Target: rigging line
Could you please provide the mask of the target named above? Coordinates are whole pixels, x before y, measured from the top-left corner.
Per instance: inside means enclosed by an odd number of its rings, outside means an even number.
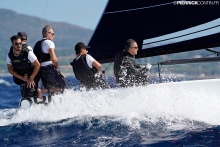
[[[188,60],[194,59],[198,59],[202,58],[200,59],[207,57],[211,55],[214,55],[215,53],[211,54],[208,55],[204,56],[203,56],[199,58],[191,58],[187,59]],[[163,62],[170,61],[175,61],[173,60],[166,60],[164,61],[156,63],[159,64]],[[176,65],[174,64],[167,64],[168,65]],[[186,60],[186,59],[179,59],[182,60]],[[187,64],[189,63],[184,63]],[[177,64],[178,64],[178,63],[177,62]],[[152,66],[153,66],[153,65],[152,64]],[[165,64],[165,65],[166,65],[166,64]]]
[[[113,62],[111,62],[107,68],[106,67],[104,71],[108,69]]]
[[[216,54],[214,53],[204,56],[201,57],[206,57]]]
[[[206,57],[217,54],[215,53],[210,54],[205,56],[202,56],[202,58]],[[158,62],[154,64],[150,64],[153,66],[160,64],[160,62]],[[145,64],[138,64],[141,65],[147,65]],[[193,59],[192,57],[191,59]],[[163,60],[162,62],[164,62]],[[166,61],[166,60],[165,59],[165,61]]]
[[[185,36],[186,36],[200,32],[201,32],[211,29],[215,28],[220,26],[220,25],[216,25],[218,26],[214,26],[210,28],[205,29],[198,31],[186,34],[174,37],[166,39],[161,40],[148,43],[144,43],[143,45],[145,45],[155,43],[169,40],[182,37]]]
[[[218,57],[220,54],[220,52],[213,50],[210,48],[206,48],[206,52],[207,51],[211,52],[217,55]]]
[[[43,21],[46,10],[47,6],[48,0],[47,0],[46,4],[43,15],[41,21],[41,28],[43,28]]]
[[[124,10],[115,11],[111,12],[106,12],[103,14],[117,13],[119,13],[129,11],[134,11],[138,10],[151,8],[165,5],[172,4],[174,3],[172,2],[168,3],[162,4],[151,6],[145,7],[132,9]]]
[[[65,83],[68,90],[70,87],[70,86],[65,77],[62,73],[62,72],[59,66],[58,65],[57,70],[60,74],[64,80]]]

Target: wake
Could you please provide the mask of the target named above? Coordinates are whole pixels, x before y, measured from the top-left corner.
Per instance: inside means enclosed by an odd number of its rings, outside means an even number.
[[[199,128],[201,124],[220,125],[220,108],[219,110],[220,100],[218,90],[220,86],[220,80],[203,80],[199,81],[193,81],[173,83],[153,84],[141,87],[123,88],[110,89],[91,91],[74,91],[73,89],[65,90],[62,95],[55,95],[52,102],[48,106],[40,105],[31,107],[25,110],[5,109],[0,111],[0,126],[11,125],[9,124],[29,122],[34,123],[56,122],[61,120],[82,121],[88,121],[94,118],[101,120],[104,124],[109,121],[118,122],[132,128],[140,128],[141,124],[163,124],[170,129],[188,129],[193,126],[196,127],[197,123]],[[8,119],[9,115],[12,118]]]

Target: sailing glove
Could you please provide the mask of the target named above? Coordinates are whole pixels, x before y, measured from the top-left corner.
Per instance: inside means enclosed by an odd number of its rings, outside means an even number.
[[[147,63],[145,67],[149,70],[151,69],[152,65],[148,63]]]

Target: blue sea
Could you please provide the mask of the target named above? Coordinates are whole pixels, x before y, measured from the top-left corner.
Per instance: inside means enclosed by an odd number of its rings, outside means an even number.
[[[40,105],[36,105],[24,110],[18,110],[19,101],[21,97],[19,87],[13,83],[11,76],[0,76],[0,146],[3,147],[89,147],[177,147],[211,147],[220,146],[220,93],[219,95],[220,81],[219,79],[182,82],[178,82],[157,84],[151,84],[147,86],[140,87],[108,89],[92,91],[76,90],[77,81],[72,77],[67,77],[67,81],[72,87],[62,94],[54,95],[52,101],[48,106]]]

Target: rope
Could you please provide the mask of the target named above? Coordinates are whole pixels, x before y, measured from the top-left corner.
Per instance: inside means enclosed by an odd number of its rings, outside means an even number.
[[[47,6],[48,0],[47,0],[46,4],[43,15],[41,21],[41,28],[43,28],[43,21],[46,10]]]
[[[70,89],[71,88],[65,77],[62,73],[59,65],[57,68],[59,73],[60,73],[63,78],[66,85],[67,89]]]
[[[206,57],[216,54],[214,53],[204,56],[201,57]]]
[[[134,11],[138,10],[151,8],[161,6],[172,4],[174,3],[172,2],[168,2],[170,3],[159,4],[157,5],[144,7],[131,9],[124,10],[120,10],[111,12],[105,12],[104,14],[118,13],[129,11]]]
[[[108,69],[113,62],[111,63],[110,63],[108,67],[104,69],[104,71]]]
[[[200,57],[202,58],[206,57],[217,54],[219,52],[214,51],[214,53],[209,54],[205,56]],[[157,62],[159,63],[152,64],[150,65],[154,66],[159,64],[161,62]],[[147,65],[145,64],[138,64],[141,65]],[[208,50],[207,49],[207,51],[208,51]]]

